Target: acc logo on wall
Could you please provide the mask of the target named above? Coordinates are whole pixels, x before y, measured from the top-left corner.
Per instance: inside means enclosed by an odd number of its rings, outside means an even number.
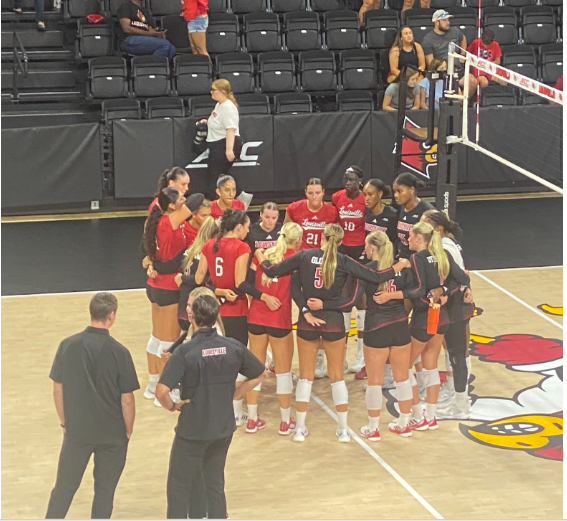
[[[423,142],[417,141],[404,137],[402,141],[402,166],[428,179],[431,179],[437,166],[437,144],[430,147],[426,146]],[[417,129],[422,127],[411,120],[406,115],[404,123],[404,129]],[[397,143],[395,143],[393,153],[395,155]]]
[[[258,160],[260,155],[249,153],[254,151],[249,149],[259,148],[263,143],[263,141],[254,141],[250,142],[243,144],[240,160],[234,163],[233,167],[256,166],[260,165]],[[186,169],[207,168],[207,160],[209,156],[209,151],[208,149],[200,155],[185,167]]]

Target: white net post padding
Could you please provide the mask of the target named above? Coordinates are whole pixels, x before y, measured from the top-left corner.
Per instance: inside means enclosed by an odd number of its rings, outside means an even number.
[[[547,85],[508,69],[454,46],[449,53],[448,73],[454,70],[455,60],[465,58],[465,78],[462,95],[456,94],[458,87],[456,77],[449,85],[449,96],[463,101],[462,143],[492,158],[550,189],[563,195],[563,188],[556,185],[562,177],[562,115],[559,111],[546,109],[545,105],[554,104],[563,105],[563,93]],[[470,134],[469,111],[470,96],[468,74],[473,72],[473,68],[499,79],[505,86],[514,87],[522,91],[522,99],[527,95],[540,97],[544,105],[537,105],[527,109],[521,106],[506,112],[509,125],[515,129],[513,134],[499,133],[496,129],[483,126],[483,109],[477,110],[475,131]],[[534,149],[539,150],[541,154],[533,154]],[[548,161],[552,155],[555,161]],[[481,88],[481,97],[485,94]],[[541,125],[536,125],[538,118]],[[491,87],[498,91],[498,87]]]

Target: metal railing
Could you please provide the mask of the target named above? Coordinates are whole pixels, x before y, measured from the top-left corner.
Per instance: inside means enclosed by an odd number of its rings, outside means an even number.
[[[21,73],[25,79],[28,75],[28,56],[26,51],[17,32],[14,30],[13,37],[13,80],[12,84],[13,86],[12,101],[18,101],[19,97],[19,74]]]

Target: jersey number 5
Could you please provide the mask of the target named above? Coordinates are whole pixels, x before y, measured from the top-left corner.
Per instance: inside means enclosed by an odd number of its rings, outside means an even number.
[[[221,257],[217,257],[215,263],[215,273],[217,277],[222,277],[223,275],[223,260]]]
[[[320,290],[323,286],[322,271],[321,267],[317,267],[315,272],[314,287]]]

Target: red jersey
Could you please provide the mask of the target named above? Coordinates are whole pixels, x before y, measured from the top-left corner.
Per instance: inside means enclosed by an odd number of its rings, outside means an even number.
[[[236,260],[244,254],[251,252],[249,245],[238,239],[224,237],[220,239],[217,252],[214,254],[212,249],[217,239],[212,239],[206,242],[202,249],[202,253],[206,258],[208,265],[208,271],[215,288],[224,289],[232,289],[235,285],[235,268]],[[221,302],[220,311],[220,316],[246,316],[248,309],[248,300],[246,295],[241,295],[233,302],[227,301]]]
[[[338,215],[337,210],[331,203],[324,202],[322,207],[316,212],[311,211],[308,207],[306,198],[289,204],[286,211],[292,221],[300,225],[304,230],[301,249],[318,248],[321,243],[321,236],[326,225],[330,223],[338,222]]]
[[[345,189],[333,193],[332,200],[333,204],[337,209],[340,224],[344,231],[344,237],[342,243],[346,246],[357,246],[364,245],[366,236],[365,229],[365,210],[364,197],[361,192],[358,197],[354,199],[349,198]]]
[[[256,272],[255,285],[258,290],[271,296],[278,298],[282,305],[277,311],[271,311],[265,302],[252,298],[248,314],[248,322],[252,324],[263,325],[276,328],[292,330],[292,305],[290,289],[291,274],[274,278],[269,286],[262,285],[262,279],[263,271],[259,268],[258,263],[255,257],[252,262],[256,268]],[[284,260],[297,252],[294,249],[288,249],[284,255]]]
[[[202,15],[206,15],[208,10],[208,0],[182,0],[182,15],[186,21],[190,21]]]
[[[498,57],[499,59],[502,55],[501,49],[498,43],[494,41],[486,47],[478,37],[477,39],[473,40],[467,48],[467,52],[491,62],[495,62]],[[486,72],[473,68],[473,73],[476,78],[480,75],[490,78],[492,76]]]
[[[197,235],[199,230],[195,228],[188,222],[186,222],[184,231],[186,240],[186,246],[188,247],[192,245]]]
[[[218,200],[216,200],[211,202],[211,214],[214,219],[217,219],[221,217],[224,211],[224,210],[220,208],[218,204]],[[245,206],[243,202],[238,199],[234,199],[231,205],[231,210],[245,210]]]
[[[156,251],[156,260],[163,262],[173,259],[178,253],[186,248],[186,240],[184,232],[185,226],[183,222],[178,228],[174,230],[168,215],[162,215],[159,220],[156,233],[157,250]],[[154,278],[148,278],[148,285],[158,288],[177,291],[180,288],[174,280],[176,273],[168,274],[159,274]]]
[[[151,203],[148,209],[148,214],[150,214],[151,213],[153,208],[157,205],[159,208],[158,202],[158,198],[156,197]]]
[[[561,75],[557,80],[554,86],[554,88],[560,91],[563,91],[563,75]]]

